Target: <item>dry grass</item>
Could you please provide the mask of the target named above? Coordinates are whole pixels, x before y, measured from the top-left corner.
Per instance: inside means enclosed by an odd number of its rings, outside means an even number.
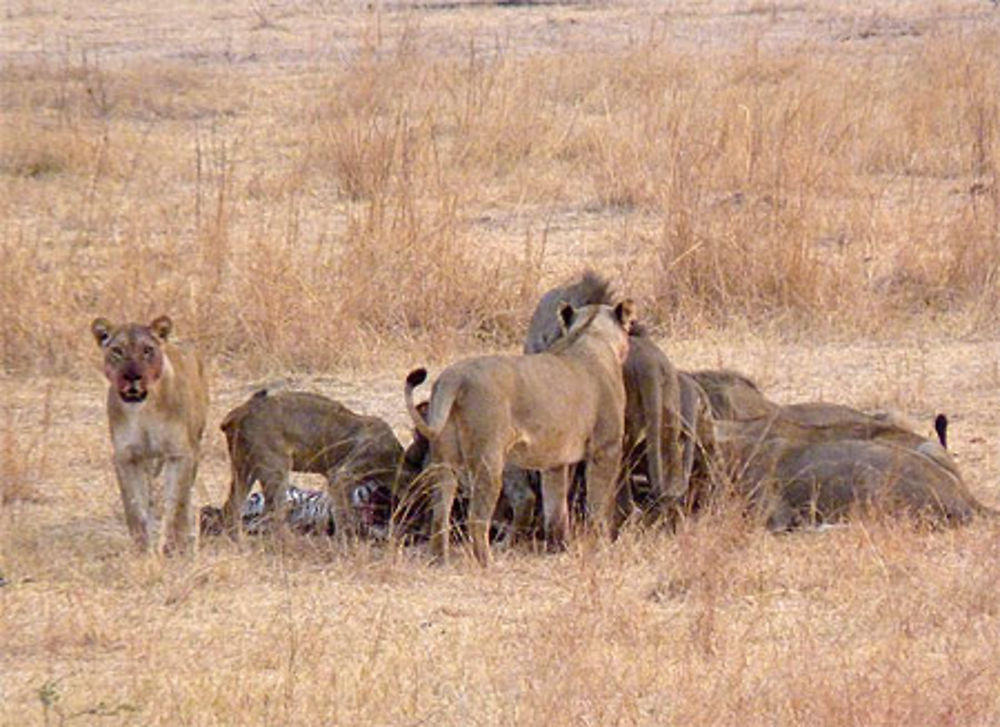
[[[839,320],[908,323],[927,312],[961,315],[976,330],[995,316],[1000,191],[997,185],[1000,72],[996,28],[970,11],[963,22],[874,16],[866,21],[828,11],[822,32],[808,33],[799,8],[787,8],[791,39],[779,43],[783,14],[747,13],[727,36],[694,48],[674,38],[708,31],[682,16],[632,18],[646,34],[626,44],[596,43],[595,8],[561,9],[587,26],[548,53],[510,41],[489,45],[474,24],[446,49],[434,45],[441,12],[322,14],[349,24],[340,63],[321,57],[281,66],[293,40],[275,29],[300,21],[304,34],[317,20],[286,7],[286,20],[261,23],[267,8],[257,3],[246,38],[278,32],[278,50],[236,52],[213,63],[167,57],[158,46],[106,55],[71,45],[55,54],[8,53],[3,86],[5,144],[0,159],[5,196],[4,363],[9,370],[64,373],[75,365],[62,354],[40,363],[34,353],[41,339],[81,354],[80,319],[97,310],[133,317],[169,309],[217,356],[250,371],[292,367],[324,368],[368,358],[371,340],[408,351],[415,342],[442,352],[479,342],[512,345],[539,287],[587,262],[614,271],[645,304],[650,320],[679,335],[737,319],[778,320],[837,332]],[[497,10],[483,6],[483,22],[497,22]]]
[[[724,513],[673,536],[631,532],[612,548],[581,540],[564,556],[506,553],[488,574],[465,562],[435,570],[417,553],[361,545],[347,553],[317,542],[209,544],[192,558],[161,562],[129,555],[110,466],[100,383],[87,325],[96,315],[145,320],[167,311],[212,364],[213,405],[197,499],[218,502],[224,496],[227,463],[216,423],[257,384],[277,381],[324,391],[405,429],[399,385],[407,368],[476,351],[515,349],[539,292],[590,264],[639,302],[674,360],[685,368],[725,365],[746,370],[780,400],[816,398],[904,410],[921,421],[944,409],[954,421],[956,453],[977,494],[998,503],[996,447],[1000,426],[994,321],[1000,309],[1000,61],[996,11],[986,2],[886,3],[874,10],[840,2],[629,2],[558,4],[296,2],[54,3],[8,0],[0,30],[0,496],[0,719],[3,723],[268,723],[989,724],[998,722],[997,531],[988,525],[929,535],[883,523],[800,537],[772,538]]]

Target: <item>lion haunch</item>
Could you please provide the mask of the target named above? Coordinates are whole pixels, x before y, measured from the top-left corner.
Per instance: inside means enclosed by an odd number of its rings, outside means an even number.
[[[541,471],[545,532],[551,545],[564,545],[568,528],[568,466],[584,460],[587,464],[587,508],[600,531],[612,532],[615,482],[621,460],[625,396],[622,365],[628,351],[628,328],[633,318],[632,303],[627,301],[616,306],[597,305],[574,309],[567,305],[558,312],[564,336],[547,352],[533,355],[485,356],[463,360],[446,368],[434,383],[426,419],[416,410],[412,390],[427,378],[424,369],[414,370],[407,378],[404,394],[409,414],[419,432],[431,442],[431,466],[438,495],[434,507],[431,547],[434,556],[447,559],[451,510],[460,476],[467,478],[470,493],[469,530],[475,556],[484,566],[491,558],[487,534],[500,493],[504,463]]]

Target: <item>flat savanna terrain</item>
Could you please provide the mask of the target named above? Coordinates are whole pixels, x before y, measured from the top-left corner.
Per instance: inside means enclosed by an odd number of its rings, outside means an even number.
[[[110,459],[99,353],[88,330],[94,316],[146,322],[165,312],[209,363],[212,400],[195,498],[197,506],[224,500],[230,474],[219,422],[260,385],[312,389],[384,418],[409,441],[401,387],[407,371],[486,351],[518,352],[530,313],[541,292],[590,266],[634,299],[653,334],[679,368],[738,368],[778,401],[824,400],[903,413],[925,434],[936,412],[950,415],[952,450],[972,491],[986,504],[1000,507],[1000,368],[997,364],[1000,255],[1000,16],[991,2],[700,2],[272,1],[6,0],[0,8],[0,586],[0,724],[365,724],[388,725],[835,724],[1000,724],[1000,526],[987,522],[932,533],[889,521],[865,521],[829,531],[774,536],[733,509],[686,522],[673,534],[629,527],[614,545],[581,534],[562,555],[509,549],[485,572],[466,554],[434,567],[423,549],[302,537],[204,541],[193,556],[158,559],[131,551]]]

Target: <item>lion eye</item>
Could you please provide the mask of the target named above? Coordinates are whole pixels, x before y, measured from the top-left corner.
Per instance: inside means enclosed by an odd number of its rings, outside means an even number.
[[[122,348],[118,346],[113,346],[110,350],[111,356],[116,359],[120,359],[124,357],[124,352]]]
[[[147,359],[152,359],[155,353],[155,349],[152,346],[146,345],[143,350],[144,357]]]

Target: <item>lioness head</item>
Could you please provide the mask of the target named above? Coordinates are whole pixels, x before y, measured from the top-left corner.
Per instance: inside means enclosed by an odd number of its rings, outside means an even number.
[[[624,362],[628,354],[629,346],[628,336],[632,326],[636,319],[634,302],[630,299],[626,299],[613,307],[605,304],[588,305],[577,308],[568,303],[561,304],[558,311],[558,316],[561,333],[560,337],[550,350],[555,351],[568,346],[587,329],[598,332],[612,341],[620,363]]]
[[[164,357],[162,347],[172,328],[170,317],[160,316],[147,326],[135,323],[128,323],[116,326],[103,318],[97,318],[92,323],[91,330],[104,355],[104,373],[123,403],[140,403],[146,399],[150,390],[160,379],[164,370]]]

